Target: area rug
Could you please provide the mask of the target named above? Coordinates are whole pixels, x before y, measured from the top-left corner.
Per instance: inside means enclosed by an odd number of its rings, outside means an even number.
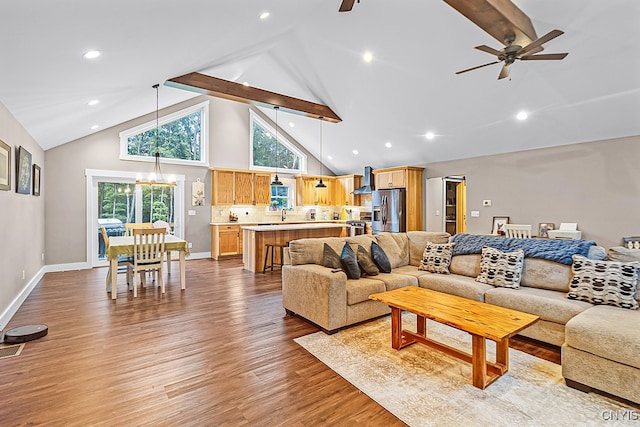
[[[382,318],[329,335],[320,332],[297,338],[296,342],[329,367],[400,419],[411,426],[565,426],[588,425],[638,425],[639,411],[624,404],[595,393],[584,393],[567,387],[562,377],[560,366],[510,348],[510,370],[483,391],[471,385],[471,364],[416,343],[399,351],[391,349],[390,316]],[[445,325],[428,321],[428,335],[436,340],[471,353],[470,335]],[[415,330],[415,314],[403,313],[403,328]],[[495,360],[495,343],[487,341],[488,360]]]

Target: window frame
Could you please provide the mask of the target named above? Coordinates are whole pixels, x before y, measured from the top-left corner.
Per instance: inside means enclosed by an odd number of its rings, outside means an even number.
[[[179,110],[170,114],[159,117],[157,124],[155,119],[123,131],[119,132],[120,142],[120,152],[119,159],[123,160],[154,163],[155,159],[154,155],[147,156],[133,155],[128,154],[128,138],[150,130],[155,129],[157,125],[161,126],[197,112],[201,112],[201,137],[200,146],[201,160],[189,160],[161,157],[162,163],[184,165],[209,167],[209,100],[199,103]]]
[[[307,174],[307,155],[294,144],[281,132],[277,132],[277,140],[288,149],[300,158],[300,167],[297,169],[275,168],[276,167],[260,166],[254,165],[253,147],[254,143],[253,138],[253,128],[254,122],[256,123],[266,130],[272,135],[275,135],[275,127],[270,124],[266,121],[257,113],[250,108],[249,133],[249,169],[254,170],[292,174]]]

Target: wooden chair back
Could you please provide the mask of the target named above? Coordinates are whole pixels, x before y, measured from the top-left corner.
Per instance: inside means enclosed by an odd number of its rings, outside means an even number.
[[[101,226],[100,228],[103,239],[105,245],[105,249],[109,247],[109,237],[104,226]]]
[[[532,225],[516,224],[505,224],[506,237],[517,238],[531,238]]]
[[[126,223],[124,224],[125,228],[125,235],[128,236],[132,236],[133,234],[133,230],[136,229],[147,229],[152,228],[152,224],[150,222],[148,223]]]
[[[164,257],[165,247],[165,229],[145,228],[133,228],[134,246],[134,266],[142,265],[146,267],[153,268],[153,265],[161,265]]]

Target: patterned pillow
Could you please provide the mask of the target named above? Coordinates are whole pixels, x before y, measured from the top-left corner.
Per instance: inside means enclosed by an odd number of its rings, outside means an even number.
[[[638,285],[638,274],[639,262],[623,262],[592,260],[580,255],[573,255],[572,269],[573,275],[566,298],[589,302],[595,304],[610,305],[630,309],[638,309],[639,305],[635,299]]]
[[[427,242],[424,250],[422,259],[418,268],[420,270],[425,270],[433,273],[448,274],[450,273],[448,268],[452,260],[453,248],[454,243],[439,244],[435,244],[431,242]]]
[[[519,288],[524,260],[524,251],[521,249],[511,252],[503,252],[497,249],[483,246],[480,265],[480,274],[477,276],[476,281],[494,286],[512,288]]]

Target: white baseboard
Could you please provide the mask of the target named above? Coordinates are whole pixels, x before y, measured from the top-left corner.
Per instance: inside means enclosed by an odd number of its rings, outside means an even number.
[[[190,253],[190,255],[185,259],[187,260],[202,259],[211,258],[211,252],[202,252],[198,253]]]
[[[58,272],[89,269],[93,267],[91,267],[90,263],[84,262],[78,262],[76,263],[56,264],[44,266],[45,273],[52,272]]]
[[[16,297],[2,314],[0,317],[0,331],[4,330],[6,326],[25,300],[29,296],[32,291],[42,278],[46,271],[46,265],[37,272],[25,286],[22,290]]]

